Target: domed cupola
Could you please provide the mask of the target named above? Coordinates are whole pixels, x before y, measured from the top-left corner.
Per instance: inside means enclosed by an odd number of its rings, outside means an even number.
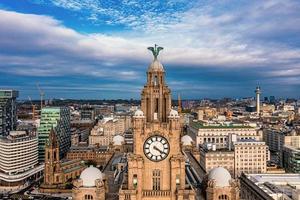
[[[134,116],[136,118],[144,118],[144,114],[142,110],[139,109],[135,111]]]
[[[168,117],[171,118],[179,118],[179,115],[177,111],[173,109],[171,109],[171,110]]]
[[[125,141],[124,137],[120,135],[115,135],[113,138],[113,145],[116,146],[121,146]]]
[[[96,180],[100,179],[98,180],[102,181],[103,179],[103,175],[100,170],[92,166],[89,167],[82,171],[81,176],[80,174],[80,178],[82,181],[82,186],[85,187],[95,187],[96,185]]]
[[[226,187],[230,186],[231,175],[230,174],[225,168],[221,167],[216,167],[211,170],[208,175],[208,179],[209,181],[211,180],[215,181],[215,186],[218,187]]]
[[[185,135],[181,137],[181,142],[183,146],[192,146],[193,142],[193,140],[189,135]]]
[[[164,70],[163,66],[160,62],[159,60],[155,59],[154,59],[151,64],[150,64],[148,68],[148,72],[164,72]]]

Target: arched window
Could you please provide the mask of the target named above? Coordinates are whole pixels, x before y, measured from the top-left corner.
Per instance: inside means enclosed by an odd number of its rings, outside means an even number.
[[[84,200],[93,200],[93,196],[88,194],[87,193],[84,197]]]
[[[223,194],[224,195],[221,195],[217,198],[220,200],[230,200],[228,196]]]
[[[154,79],[154,85],[157,86],[158,84],[158,78],[155,74]]]

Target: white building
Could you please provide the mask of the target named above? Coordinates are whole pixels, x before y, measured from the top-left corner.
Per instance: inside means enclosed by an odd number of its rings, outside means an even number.
[[[236,140],[245,139],[253,139],[259,141],[263,140],[262,139],[262,133],[259,132],[255,126],[251,126],[250,124],[242,124],[222,123],[224,124],[216,123],[212,123],[214,124],[197,121],[198,122],[191,122],[188,129],[189,135],[191,135],[196,142],[197,147],[205,143],[208,143],[215,144],[217,149],[223,148],[227,148],[229,144],[228,142],[231,138],[232,134],[236,136]]]
[[[114,136],[117,135],[123,135],[125,131],[127,131],[130,127],[131,118],[128,116],[122,116],[118,117],[106,117],[99,121],[97,125],[94,126],[89,137],[89,145],[92,145],[107,146],[111,143]]]
[[[269,159],[270,155],[268,147],[265,143],[265,142],[260,141],[256,141],[252,139],[248,139],[246,140],[242,140],[235,142],[234,143],[234,154],[235,158],[234,159],[235,166],[234,167],[235,172],[234,173],[236,177],[240,176],[242,172],[247,173],[266,173],[267,169],[267,162],[270,158]]]
[[[38,140],[36,136],[29,135],[24,131],[11,131],[9,136],[0,138],[0,186],[1,190],[5,190],[9,191],[19,189],[25,185],[30,181],[39,178],[43,170],[43,166],[38,166]]]
[[[254,200],[252,199],[259,200],[300,200],[300,174],[243,174],[240,179],[240,183],[241,199],[248,200]]]

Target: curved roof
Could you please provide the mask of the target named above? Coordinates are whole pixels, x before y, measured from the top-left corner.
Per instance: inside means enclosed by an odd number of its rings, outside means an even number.
[[[181,137],[181,141],[184,146],[191,146],[193,141],[193,140],[189,135],[185,135]]]
[[[102,180],[103,178],[103,176],[100,170],[99,169],[92,166],[90,166],[81,172],[80,179],[82,179],[83,183],[83,187],[95,187],[96,185],[95,181],[98,179]]]
[[[144,114],[142,110],[139,109],[135,111],[134,116],[135,117],[144,117]]]
[[[117,135],[113,137],[113,145],[123,145],[121,144],[125,141],[124,137],[120,135]]]
[[[159,71],[164,72],[164,69],[162,64],[156,59],[154,59],[152,63],[149,65],[148,70],[149,71]]]
[[[170,119],[171,118],[175,118],[179,117],[178,112],[176,110],[172,109],[171,110],[169,114]]]
[[[225,168],[221,167],[216,167],[211,170],[208,175],[208,180],[215,180],[216,186],[219,187],[223,187],[230,186],[231,175],[230,174]]]

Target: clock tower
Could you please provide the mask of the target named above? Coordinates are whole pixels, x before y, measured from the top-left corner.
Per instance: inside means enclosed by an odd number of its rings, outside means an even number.
[[[147,82],[144,87],[141,94],[141,110],[137,110],[133,117],[134,150],[133,153],[128,155],[128,172],[124,179],[122,186],[119,192],[119,200],[133,200],[162,199],[166,200],[187,199],[191,200],[195,198],[195,193],[191,186],[186,185],[185,164],[185,158],[181,150],[180,141],[182,126],[180,122],[180,117],[177,111],[171,108],[171,91],[168,87],[165,81],[165,71],[162,65],[157,58],[158,54],[163,48],[156,46],[147,48],[152,51],[154,58],[147,71]]]

